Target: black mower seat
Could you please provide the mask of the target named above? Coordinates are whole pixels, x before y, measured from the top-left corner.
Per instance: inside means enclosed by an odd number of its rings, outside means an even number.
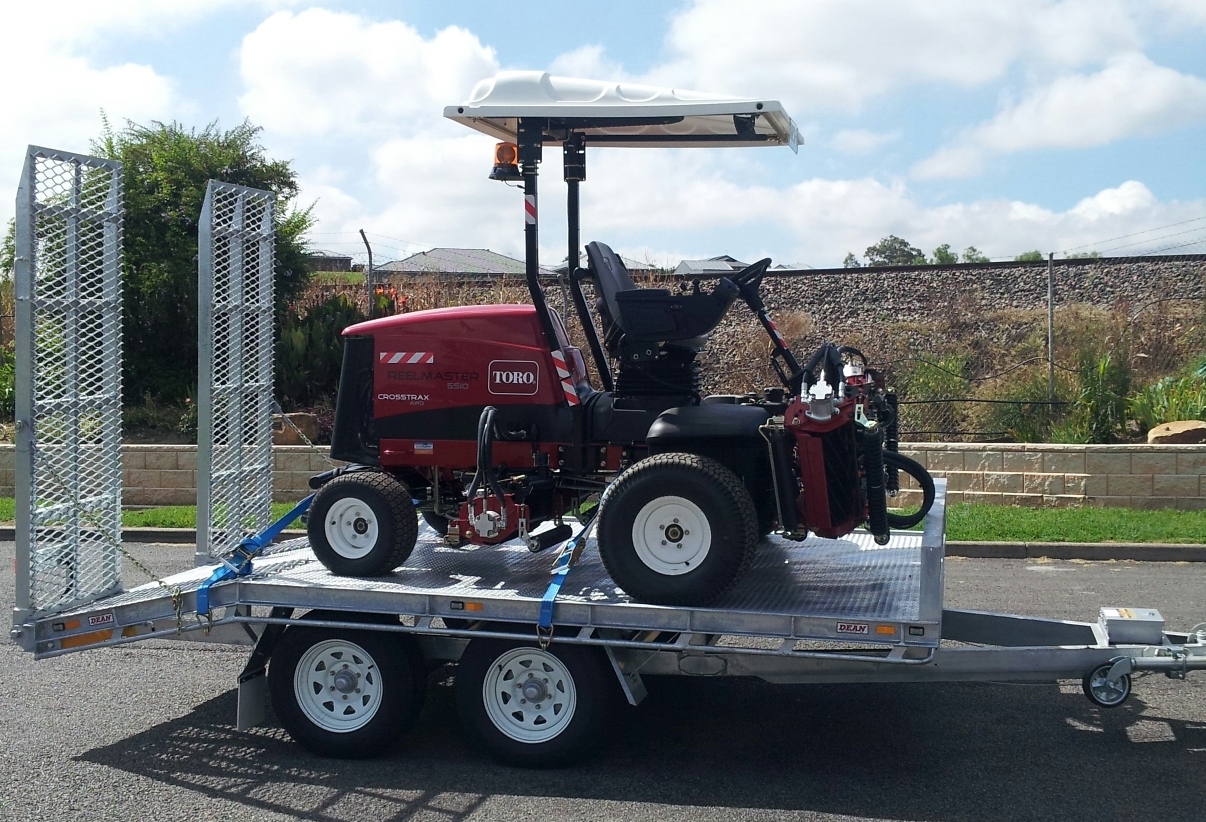
[[[623,338],[636,342],[654,343],[693,340],[709,333],[718,324],[738,295],[738,287],[727,278],[721,278],[711,292],[677,293],[661,288],[637,288],[620,258],[607,245],[592,241],[586,247],[590,273],[601,295],[600,307],[604,320],[604,330],[610,349]]]

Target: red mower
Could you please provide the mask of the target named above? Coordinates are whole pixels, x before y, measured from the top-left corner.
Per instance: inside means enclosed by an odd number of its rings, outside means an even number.
[[[384,575],[405,563],[418,537],[416,512],[452,546],[492,546],[518,538],[534,552],[570,539],[569,517],[597,530],[598,552],[616,584],[637,601],[668,605],[705,605],[736,583],[764,536],[839,538],[863,524],[882,545],[892,528],[920,523],[933,499],[933,484],[923,467],[896,452],[896,398],[858,350],[827,344],[801,364],[779,334],[758,292],[769,258],[705,287],[697,279],[688,290],[637,287],[613,249],[597,241],[586,245],[587,267],[580,268],[578,186],[585,178],[585,146],[796,146],[796,128],[777,102],[700,96],[515,71],[480,83],[466,104],[447,108],[444,115],[507,141],[497,147],[491,179],[522,181],[525,201],[526,276],[533,304],[473,306],[423,311],[366,322],[347,328],[331,455],[352,465],[317,477],[307,530],[314,553],[336,575]],[[571,344],[561,317],[548,305],[539,280],[537,174],[544,146],[560,144],[568,187],[569,291],[598,379],[592,385],[581,350]],[[699,354],[711,332],[738,300],[752,310],[772,341],[771,362],[782,384],[755,395],[702,396]],[[889,512],[901,469],[916,480],[924,501],[909,514]],[[582,283],[587,282],[596,296],[592,312]]]

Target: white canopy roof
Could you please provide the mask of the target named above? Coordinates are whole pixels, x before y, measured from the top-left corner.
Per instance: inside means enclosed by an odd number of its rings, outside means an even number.
[[[465,103],[444,108],[444,116],[502,140],[515,141],[518,117],[549,118],[551,131],[567,128],[587,134],[587,145],[632,146],[749,146],[788,145],[794,152],[801,141],[797,128],[778,101],[753,98],[742,98],[622,83],[559,77],[537,71],[510,71],[479,82]],[[546,142],[558,142],[553,136],[546,136]]]

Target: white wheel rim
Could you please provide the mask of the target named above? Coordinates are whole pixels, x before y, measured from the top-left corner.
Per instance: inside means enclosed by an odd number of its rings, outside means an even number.
[[[546,742],[556,737],[565,730],[574,715],[577,699],[573,679],[566,666],[553,654],[533,648],[516,648],[503,654],[493,662],[484,680],[482,693],[487,715],[497,729],[512,740],[530,744]]]
[[[637,555],[646,566],[663,575],[675,576],[688,573],[699,567],[709,553],[711,544],[711,528],[702,510],[690,500],[675,496],[664,496],[651,501],[641,509],[633,523],[632,540]]]
[[[376,714],[381,704],[383,688],[379,671],[375,661],[363,648],[351,642],[340,640],[326,640],[311,647],[303,656],[294,670],[294,692],[298,704],[308,719],[323,730],[335,733],[348,733],[364,727]]]
[[[376,545],[379,533],[378,518],[370,506],[362,500],[354,497],[338,499],[328,511],[324,523],[324,531],[329,545],[340,556],[347,559],[360,559],[367,555]]]

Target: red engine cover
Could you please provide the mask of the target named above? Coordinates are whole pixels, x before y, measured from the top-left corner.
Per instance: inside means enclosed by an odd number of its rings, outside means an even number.
[[[564,400],[534,307],[526,305],[490,305],[435,309],[369,321],[345,328],[344,336],[372,336],[375,342],[374,417],[381,418],[417,409],[430,410],[466,406],[521,404],[555,405]]]
[[[474,438],[477,415],[484,406],[552,408],[565,404],[565,396],[533,305],[485,305],[435,309],[373,320],[346,328],[343,336],[371,336],[374,341],[373,417],[381,428],[381,465],[473,465],[474,453],[468,442]],[[575,383],[584,378],[580,357],[574,357],[560,319],[553,311],[554,328],[566,352]],[[496,452],[505,446],[522,453],[531,464],[530,446],[521,443],[497,443]],[[440,420],[463,420],[452,430],[444,430]]]

